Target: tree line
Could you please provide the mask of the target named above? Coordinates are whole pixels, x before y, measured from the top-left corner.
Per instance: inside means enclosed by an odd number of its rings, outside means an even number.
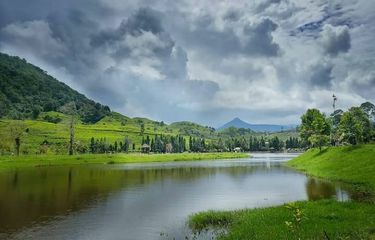
[[[375,107],[371,102],[366,102],[357,107],[352,107],[345,111],[339,109],[335,110],[328,116],[316,109],[308,109],[301,117],[300,136],[303,141],[307,142],[308,146],[313,147],[319,147],[321,151],[323,146],[333,145],[331,146],[352,144],[353,145],[365,143],[368,143],[375,140],[375,129],[374,125],[375,115]]]
[[[235,148],[240,148],[241,151],[281,151],[285,149],[298,149],[306,147],[303,141],[295,137],[291,137],[284,141],[280,140],[277,136],[268,139],[262,136],[260,137],[252,136],[248,138],[236,138],[212,140],[207,140],[203,138],[198,138],[190,136],[186,137],[179,135],[174,136],[164,135],[158,135],[151,137],[147,135],[146,137],[142,137],[141,145],[137,147],[133,141],[126,136],[123,141],[115,141],[111,143],[105,138],[91,138],[88,144],[78,143],[75,144],[75,151],[79,153],[92,153],[96,154],[107,153],[125,153],[137,151],[142,151],[143,146],[150,149],[146,152],[161,153],[171,153],[194,152],[223,152],[234,151]]]
[[[241,151],[281,151],[285,149],[296,149],[303,148],[304,146],[303,142],[298,139],[299,138],[294,137],[290,137],[285,141],[281,140],[277,135],[271,138],[251,136],[249,138],[241,137],[234,137],[227,139],[220,139],[216,142],[214,142],[208,145],[209,151],[232,151],[237,148]]]

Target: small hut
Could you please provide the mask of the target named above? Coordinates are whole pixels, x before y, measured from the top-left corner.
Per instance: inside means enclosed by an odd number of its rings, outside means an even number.
[[[150,147],[148,144],[143,144],[141,147],[141,152],[144,153],[150,153],[151,148]]]
[[[241,152],[241,148],[239,147],[237,147],[233,149],[235,153],[236,152],[238,152],[236,153]]]
[[[171,143],[167,143],[165,147],[165,152],[167,153],[171,153],[173,149],[173,147]]]

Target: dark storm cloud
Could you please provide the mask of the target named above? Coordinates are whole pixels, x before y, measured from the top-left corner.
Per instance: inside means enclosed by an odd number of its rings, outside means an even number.
[[[79,2],[81,3],[69,5],[66,1],[65,3],[49,4],[42,0],[38,0],[37,3],[46,4],[46,12],[36,9],[24,16],[29,21],[16,21],[9,24],[0,31],[0,41],[6,44],[14,45],[18,41],[17,49],[24,49],[28,52],[36,56],[45,51],[50,53],[41,55],[42,60],[58,67],[63,67],[73,74],[78,74],[87,73],[87,69],[92,69],[97,66],[95,58],[92,57],[92,49],[87,43],[87,36],[98,30],[98,23],[91,19],[86,12],[79,10],[81,5],[86,1]],[[17,6],[22,5],[19,1],[15,1],[11,4],[7,5],[9,9],[18,9]],[[28,2],[26,5],[20,9],[24,9],[28,7]],[[42,34],[44,39],[39,39]],[[33,9],[32,5],[29,9]]]
[[[251,55],[251,54],[269,56],[277,56],[279,52],[279,45],[273,41],[272,32],[277,29],[278,25],[269,19],[264,19],[256,24],[249,25],[244,28],[244,32],[248,39],[246,44],[244,47],[245,52]]]
[[[188,30],[181,33],[178,40],[184,43],[184,45],[196,48],[216,57],[228,57],[240,55],[259,57],[274,57],[279,55],[280,46],[274,41],[272,34],[278,27],[278,25],[270,19],[266,18],[253,22],[244,24],[237,32],[233,26],[225,26],[221,29],[218,29],[215,24],[213,17],[209,15],[204,15],[196,18],[193,23],[194,28]]]
[[[115,29],[101,31],[100,33],[93,36],[90,42],[91,46],[95,48],[104,46],[111,49],[112,55],[115,59],[120,61],[124,59],[124,58],[135,57],[134,54],[143,54],[141,53],[135,53],[135,43],[131,44],[129,39],[137,39],[137,41],[144,41],[141,47],[146,49],[150,49],[155,56],[166,61],[170,57],[173,48],[175,44],[170,35],[163,29],[161,21],[161,14],[149,8],[142,8],[138,10],[131,16],[127,19],[122,21],[119,27]],[[151,35],[146,36],[145,33],[150,33]],[[153,37],[154,35],[155,39],[149,39]]]
[[[129,34],[134,36],[138,36],[145,32],[151,32],[155,35],[165,31],[164,30],[161,23],[160,14],[150,8],[141,8],[135,13],[126,20],[122,21],[122,22],[118,28],[113,30],[106,30],[96,35],[92,39],[91,44],[96,47],[104,44],[108,42],[114,42],[119,41],[123,39],[124,35]]]
[[[335,27],[331,25],[325,25],[321,34],[322,36],[322,44],[326,54],[333,56],[337,56],[339,53],[343,53],[348,52],[351,46],[351,39],[349,31],[349,28],[345,26]]]
[[[57,40],[63,44],[68,53],[64,55],[56,65],[60,64],[66,67],[70,72],[80,74],[87,72],[87,68],[97,68],[96,58],[87,56],[92,56],[92,48],[87,43],[87,37],[94,32],[98,31],[99,27],[98,23],[90,19],[85,13],[80,10],[74,9],[59,13],[51,14],[46,18],[52,33],[51,37]]]

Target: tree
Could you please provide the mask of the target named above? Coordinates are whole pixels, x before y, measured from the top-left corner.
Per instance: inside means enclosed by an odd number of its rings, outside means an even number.
[[[367,114],[359,107],[352,107],[346,112],[342,116],[339,128],[340,139],[345,142],[352,144],[366,143],[370,140],[372,128],[371,123]]]
[[[69,151],[69,155],[73,155],[74,151],[74,146],[75,128],[75,119],[77,116],[77,107],[75,102],[74,101],[66,104],[60,109],[62,113],[68,114],[70,115],[69,130],[69,143],[68,147]]]
[[[9,128],[10,132],[10,136],[11,141],[13,141],[17,157],[18,155],[19,157],[21,144],[22,143],[22,139],[25,133],[26,128],[25,124],[20,121],[14,121],[11,123],[10,124]]]
[[[300,129],[300,135],[302,139],[308,142],[315,147],[319,147],[320,151],[321,151],[322,146],[326,145],[329,141],[330,129],[330,125],[324,114],[320,113],[319,109],[308,109],[307,111],[301,118],[302,121]]]
[[[309,142],[315,147],[319,147],[320,152],[322,150],[322,146],[328,145],[330,138],[328,135],[322,134],[313,134],[313,135],[309,137]]]
[[[145,130],[145,126],[144,123],[141,123],[140,128],[140,134],[143,135]]]
[[[344,111],[340,109],[335,110],[331,115],[330,115],[332,123],[332,126],[337,127],[339,124],[341,120],[342,114],[343,116]]]
[[[90,141],[90,145],[89,148],[91,153],[95,153],[96,149],[95,142],[95,140],[93,136]]]
[[[124,143],[123,148],[124,152],[128,152],[129,150],[130,144],[130,142],[127,136],[124,141]]]
[[[331,143],[332,145],[336,145],[336,144],[339,140],[338,131],[338,127],[340,123],[342,116],[344,112],[344,111],[340,109],[336,109],[330,116],[330,119],[332,127],[331,132]]]

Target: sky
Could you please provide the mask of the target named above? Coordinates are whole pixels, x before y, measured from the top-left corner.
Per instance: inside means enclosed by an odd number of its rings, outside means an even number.
[[[307,108],[318,108],[329,114],[332,110],[332,93],[338,97],[337,107],[344,109],[368,101],[375,102],[375,1],[359,0],[264,0],[242,1],[152,0],[68,0],[62,1],[40,0],[0,0],[0,51],[21,57],[45,70],[51,75],[94,100],[109,106],[113,110],[131,117],[145,117],[160,121],[171,122],[186,120],[217,127],[236,117],[252,123],[296,124]]]

